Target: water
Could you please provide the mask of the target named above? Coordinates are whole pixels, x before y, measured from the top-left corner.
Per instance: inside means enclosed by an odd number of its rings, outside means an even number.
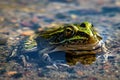
[[[92,1],[86,0],[87,1],[81,0],[70,1],[64,0],[60,1],[54,0],[47,1],[47,0],[43,2],[38,0],[34,1],[33,0],[29,1],[29,2],[25,0],[23,1],[16,1],[14,2],[11,0],[7,1],[1,1],[0,11],[1,9],[0,18],[0,24],[1,22],[0,30],[0,34],[7,36],[8,36],[8,40],[7,44],[5,41],[4,45],[0,45],[0,53],[1,51],[0,58],[0,80],[5,80],[9,78],[9,80],[14,80],[12,79],[18,80],[22,79],[33,80],[39,80],[37,79],[44,80],[109,80],[107,79],[114,80],[118,80],[120,79],[119,75],[120,71],[120,24],[119,20],[120,12],[120,8],[119,1],[115,0],[105,0],[107,1],[101,0],[102,1],[94,0],[90,0]],[[30,60],[27,65],[23,67],[23,64],[20,59],[20,61],[16,61],[16,59],[11,60],[10,62],[6,62],[6,57],[10,54],[9,50],[11,50],[11,46],[15,46],[15,43],[19,42],[19,35],[24,33],[24,31],[36,30],[40,27],[43,27],[48,26],[53,23],[80,23],[84,21],[88,21],[93,23],[96,29],[102,36],[109,53],[109,54],[102,55],[98,56],[96,55],[93,59],[93,63],[89,65],[84,65],[80,63],[68,67],[66,64],[65,57],[65,53],[61,52],[58,53],[54,55],[54,53],[50,54],[50,55],[53,60],[60,59],[56,62],[58,63],[62,61],[63,65],[58,64],[58,69],[54,66],[43,64],[38,59],[38,55],[33,53],[28,55],[30,59],[27,60]],[[34,30],[34,24],[38,24],[37,25]],[[9,6],[8,3],[13,3]],[[3,34],[7,32],[8,34]],[[21,25],[21,23],[23,24],[25,25]]]

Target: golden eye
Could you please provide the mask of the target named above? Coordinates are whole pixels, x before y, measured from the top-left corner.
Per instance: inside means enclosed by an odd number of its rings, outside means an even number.
[[[65,32],[71,33],[72,30],[69,28],[65,30],[67,31]]]
[[[71,27],[67,26],[69,27],[65,29],[65,35],[66,37],[70,37],[73,36],[73,32],[74,33]]]

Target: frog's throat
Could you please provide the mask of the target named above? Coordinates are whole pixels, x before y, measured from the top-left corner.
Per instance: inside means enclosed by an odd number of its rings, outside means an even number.
[[[101,45],[102,41],[103,40],[100,41],[92,44],[80,45],[79,44],[73,45],[69,45],[71,44],[65,45],[60,45],[58,46],[53,50],[51,52],[60,51],[76,51],[80,53],[81,53],[85,52],[83,53],[90,52],[96,53],[101,51],[101,49],[102,43]],[[49,52],[49,53],[50,53],[50,52]]]

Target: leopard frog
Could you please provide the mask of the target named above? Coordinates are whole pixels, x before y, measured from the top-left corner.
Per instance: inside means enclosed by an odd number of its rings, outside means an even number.
[[[99,34],[94,28],[94,27],[91,23],[86,21],[79,24],[65,24],[59,25],[55,27],[47,29],[42,31],[38,31],[34,34],[24,40],[19,44],[23,46],[21,48],[17,47],[16,51],[15,48],[10,56],[11,57],[12,57],[16,55],[22,55],[22,54],[30,52],[35,51],[41,56],[43,61],[47,60],[47,62],[51,62],[52,61],[49,55],[49,53],[60,51],[64,51],[65,52],[67,56],[76,56],[90,55],[94,55],[99,53],[103,51],[104,51],[103,45],[102,38]],[[69,57],[68,59],[67,57],[68,62],[70,61]],[[85,58],[80,58],[84,61]],[[86,57],[89,58],[89,56]]]

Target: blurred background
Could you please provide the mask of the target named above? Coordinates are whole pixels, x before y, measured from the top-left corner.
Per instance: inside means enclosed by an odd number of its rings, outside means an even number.
[[[28,0],[0,0],[0,80],[52,80],[120,80],[120,75],[119,77],[120,69],[120,0]],[[33,64],[29,65],[29,69],[27,69],[19,65],[19,63],[12,61],[8,63],[6,61],[7,56],[10,54],[11,46],[14,46],[20,40],[20,36],[28,36],[34,33],[35,32],[33,31],[40,30],[45,27],[50,27],[57,23],[80,23],[84,21],[88,21],[94,24],[94,25],[98,32],[102,35],[103,39],[103,40],[106,44],[108,49],[112,52],[107,63],[102,63],[99,61],[103,58],[97,60],[95,64],[89,66],[77,65],[71,68],[61,68],[61,70],[55,70],[52,68],[38,68]]]

